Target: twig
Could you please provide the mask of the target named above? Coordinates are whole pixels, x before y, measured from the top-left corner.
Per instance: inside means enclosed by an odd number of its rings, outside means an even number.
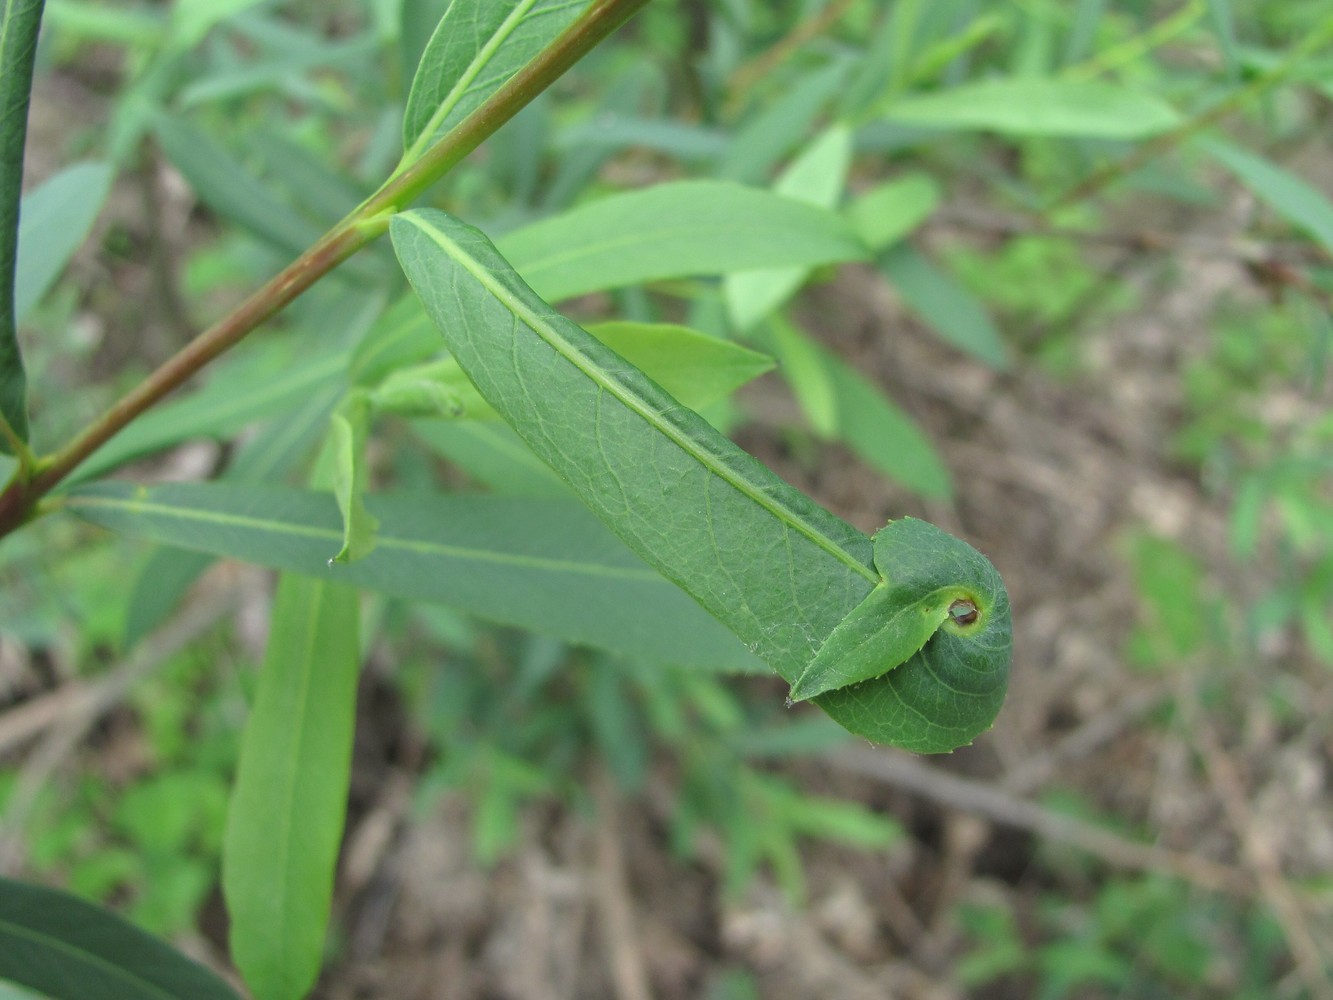
[[[73,713],[81,711],[91,700],[90,684],[83,680],[73,680],[48,693],[25,701],[0,713],[0,758],[38,736],[53,724]]]
[[[616,997],[620,1000],[651,1000],[652,996],[649,979],[636,933],[633,907],[627,886],[616,790],[606,769],[599,767],[592,783],[597,817],[595,850],[596,896]]]
[[[205,365],[241,341],[358,250],[387,231],[390,217],[413,201],[644,5],[649,0],[597,0],[575,21],[467,117],[416,158],[405,162],[377,191],[229,314],[193,339],[57,451],[40,459],[36,471],[25,467],[0,494],[0,538],[45,509],[39,502],[67,475],[129,423],[180,386]]]
[[[1199,705],[1193,685],[1182,685],[1185,689],[1181,698],[1185,730],[1195,742],[1206,773],[1229,821],[1239,838],[1243,855],[1254,876],[1260,892],[1282,930],[1302,983],[1311,996],[1323,1000],[1333,1000],[1333,988],[1319,946],[1309,927],[1299,902],[1283,875],[1272,844],[1259,832],[1238,770]]]
[[[22,834],[40,793],[51,777],[103,714],[119,704],[131,688],[176,653],[214,626],[234,609],[237,602],[235,591],[229,591],[221,595],[192,603],[177,617],[145,639],[131,656],[96,682],[86,686],[79,697],[70,699],[69,710],[50,730],[25,763],[10,794],[0,834],[0,872],[13,873],[20,867],[22,859]]]
[[[903,753],[860,747],[846,747],[827,755],[834,766],[882,781],[930,799],[946,807],[976,814],[997,822],[1075,846],[1115,866],[1166,874],[1210,890],[1249,897],[1254,891],[1253,880],[1231,867],[1164,848],[1130,840],[1088,822],[1064,816],[992,786],[960,777],[921,762]]]
[[[1058,196],[1044,208],[1047,213],[1080,201],[1100,192],[1111,183],[1125,177],[1235,112],[1267,91],[1283,83],[1297,70],[1304,60],[1333,41],[1333,17],[1329,17],[1310,33],[1277,65],[1245,86],[1237,88],[1210,108],[1196,115],[1170,131],[1162,133],[1145,142],[1122,159],[1096,171]]]

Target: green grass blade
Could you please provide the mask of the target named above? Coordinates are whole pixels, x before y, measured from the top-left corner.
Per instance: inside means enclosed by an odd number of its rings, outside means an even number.
[[[480,232],[437,210],[401,214],[390,229],[401,264],[450,348],[486,398],[527,442],[628,545],[732,629],[754,653],[793,683],[834,627],[865,598],[879,578],[870,564],[870,539],[785,483],[604,346],[537,298]],[[909,667],[888,676],[819,696],[819,702],[842,726],[869,738],[892,743],[903,738],[905,718],[895,687]]]
[[[44,4],[43,0],[4,0],[0,18],[0,417],[18,439],[27,442],[28,430],[25,374],[18,342],[15,291],[18,231],[29,101],[36,47]],[[0,452],[12,452],[7,436],[0,433]]]
[[[761,184],[767,181],[769,171],[807,136],[819,115],[839,91],[848,75],[851,64],[843,59],[808,73],[748,119],[731,141],[718,166],[718,178],[748,184]]]
[[[404,154],[400,169],[415,161],[441,137],[483,103],[589,7],[592,0],[453,0],[424,50],[413,81],[404,116]]]
[[[215,974],[115,914],[78,897],[60,891],[0,878],[0,978],[38,991],[55,1000],[238,1000],[237,994]]]
[[[182,548],[208,552],[406,598],[447,604],[491,620],[526,628],[653,662],[751,672],[762,665],[723,627],[630,552],[574,500],[452,495],[373,495],[366,498],[367,509],[381,522],[374,551],[354,564],[327,566],[343,542],[341,519],[333,498],[326,493],[254,485],[170,484],[140,489],[125,483],[104,482],[77,488],[66,499],[66,508],[88,520],[124,534]]]
[[[834,212],[769,192],[718,181],[687,181],[662,184],[589,203],[506,235],[497,243],[506,257],[541,298],[556,301],[591,292],[669,278],[788,266],[811,266],[865,258],[866,250],[847,222]]]
[[[321,966],[334,874],[346,810],[360,656],[358,600],[355,590],[310,578],[285,574],[279,582],[265,658],[253,706],[245,730],[229,813],[223,860],[223,887],[230,919],[230,952],[257,1000],[300,1000],[313,985]]]

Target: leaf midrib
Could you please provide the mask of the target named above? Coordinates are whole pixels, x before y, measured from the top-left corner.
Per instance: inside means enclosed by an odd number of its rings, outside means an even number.
[[[164,989],[123,967],[87,949],[73,945],[62,939],[49,934],[34,931],[28,927],[6,919],[0,919],[0,930],[16,938],[29,940],[37,945],[68,956],[78,963],[112,974],[117,978],[144,990],[149,995],[161,997],[171,1000],[179,1000],[179,996]]]
[[[515,32],[539,0],[523,0],[505,19],[497,30],[475,55],[439,104],[404,156],[404,163],[418,159],[431,144],[436,131],[457,105],[485,66],[490,62],[503,43]]]
[[[603,390],[609,393],[688,454],[707,471],[729,485],[789,528],[799,533],[872,583],[879,582],[876,573],[822,532],[781,505],[775,504],[769,496],[716,460],[680,430],[662,419],[656,409],[628,384],[617,379],[593,364],[542,317],[533,312],[483,266],[444,234],[427,223],[416,212],[399,216],[414,225],[477,280],[517,318]]]
[[[620,568],[546,557],[516,555],[389,535],[382,532],[377,535],[377,548],[398,550],[420,555],[439,556],[485,563],[556,572],[578,573],[588,576],[651,582],[661,581],[662,577],[652,569]],[[178,507],[150,501],[122,498],[79,495],[67,498],[66,506],[72,508],[84,507],[101,508],[175,519],[183,522],[245,528],[275,534],[329,541],[336,546],[342,543],[341,531],[245,515]]]

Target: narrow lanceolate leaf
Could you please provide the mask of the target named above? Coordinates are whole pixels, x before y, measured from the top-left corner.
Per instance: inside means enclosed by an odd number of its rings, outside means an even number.
[[[230,953],[257,1000],[299,1000],[307,994],[320,969],[337,858],[347,804],[360,651],[358,602],[355,590],[320,580],[286,574],[280,579],[263,666],[251,713],[246,725],[229,812],[223,858],[223,888],[230,920]]]
[[[343,541],[338,507],[327,493],[251,485],[171,484],[142,488],[125,483],[103,482],[75,489],[65,500],[66,509],[92,522],[133,537],[233,558],[407,598],[448,604],[483,617],[631,656],[646,662],[751,672],[762,665],[724,628],[627,549],[574,499],[452,495],[373,495],[366,498],[367,509],[380,521],[375,550],[357,562],[329,567],[327,562]]]
[[[650,377],[686,406],[697,410],[723,399],[736,389],[774,367],[773,359],[743,346],[680,325],[618,321],[594,324],[588,332]]]
[[[839,124],[826,129],[783,172],[774,185],[774,191],[783,196],[828,209],[834,208],[842,194],[852,154],[852,130],[847,125]],[[804,284],[811,270],[807,265],[729,274],[724,281],[724,291],[730,315],[737,328],[745,331],[782,304]]]
[[[1080,81],[1056,78],[1011,77],[968,84],[936,93],[907,97],[893,103],[884,114],[890,121],[947,129],[988,131],[1013,136],[1054,136],[1128,140],[1143,139],[1175,127],[1183,120],[1173,108],[1157,97],[1101,81]]]
[[[663,184],[591,202],[506,235],[498,246],[538,295],[552,302],[591,292],[657,280],[782,266],[812,266],[866,257],[866,250],[847,223],[834,212],[769,192],[717,181],[689,181]]]
[[[26,442],[28,435],[25,374],[17,338],[17,322],[14,293],[21,194],[28,111],[36,47],[44,4],[43,0],[0,0],[0,111],[0,417],[15,437]],[[0,433],[0,451],[8,453],[12,451],[7,434]]]
[[[322,230],[317,224],[307,219],[271,191],[248,171],[244,164],[213,138],[182,118],[161,115],[154,122],[154,130],[166,156],[185,177],[204,202],[217,213],[285,252],[299,254],[320,237]]]
[[[940,200],[939,186],[926,174],[913,173],[884,183],[862,194],[848,206],[846,212],[861,239],[871,251],[880,251],[894,244],[912,232],[933,213]]]
[[[16,319],[20,322],[56,279],[87,236],[109,192],[113,171],[108,163],[86,162],[70,166],[50,178],[23,199],[20,219],[18,256],[14,286]]]
[[[115,914],[82,899],[63,892],[0,878],[0,977],[57,1000],[237,1000],[237,994],[216,975]]]
[[[991,367],[1001,371],[1009,365],[1008,352],[1000,335],[981,303],[952,277],[937,268],[905,243],[891,248],[879,258],[879,267],[910,307],[944,339]]]
[[[1268,160],[1229,144],[1212,139],[1204,144],[1205,149],[1231,171],[1259,198],[1294,225],[1310,233],[1329,253],[1333,254],[1333,204],[1328,197],[1302,179]]]
[[[588,331],[651,377],[686,405],[698,410],[727,396],[735,389],[773,367],[773,359],[745,347],[677,324],[609,322],[591,326]],[[494,410],[483,400],[452,356],[417,364],[406,364],[388,373],[370,392],[373,409],[409,417],[453,419],[481,419],[497,417]],[[419,356],[438,356],[442,350],[437,333],[414,295],[410,300],[432,342]],[[366,358],[385,357],[390,351],[405,357],[414,346],[401,339],[396,343],[384,342],[384,355],[371,346]]]
[[[866,598],[881,578],[871,564],[871,540],[788,485],[607,348],[543,302],[478,231],[441,212],[425,210],[397,216],[390,230],[400,262],[450,349],[482,393],[537,454],[560,473],[584,502],[636,552],[683,588],[789,682],[795,682],[837,624]],[[923,727],[920,712],[953,708],[942,699],[921,703],[920,692],[930,690],[930,665],[916,658],[888,674],[820,695],[817,702],[844,727],[872,739],[927,750],[950,749],[936,739],[934,721]]]
[[[843,441],[876,470],[923,497],[946,498],[953,492],[949,472],[928,438],[911,417],[889,399],[883,390],[846,362],[785,320],[771,323],[771,341],[787,370],[787,376],[815,430],[822,436]]]
[[[275,413],[294,408],[302,402],[340,388],[347,365],[347,351],[334,348],[327,353],[293,354],[286,343],[220,362],[212,380],[199,389],[152,410],[135,421],[81,467],[75,475],[80,480],[93,478],[136,458],[159,451],[184,440],[201,437],[222,438]]]
[[[418,159],[427,149],[492,95],[592,4],[587,0],[452,0],[423,53],[411,88],[404,117],[404,167]]]

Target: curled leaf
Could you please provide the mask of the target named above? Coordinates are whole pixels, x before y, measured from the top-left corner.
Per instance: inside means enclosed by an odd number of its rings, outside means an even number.
[[[835,627],[791,689],[792,702],[814,698],[880,678],[903,734],[897,744],[924,752],[944,751],[967,742],[990,727],[1002,703],[1007,684],[1012,646],[1011,612],[1007,593],[995,567],[973,547],[927,522],[904,517],[888,524],[874,536],[874,561],[882,582]]]

